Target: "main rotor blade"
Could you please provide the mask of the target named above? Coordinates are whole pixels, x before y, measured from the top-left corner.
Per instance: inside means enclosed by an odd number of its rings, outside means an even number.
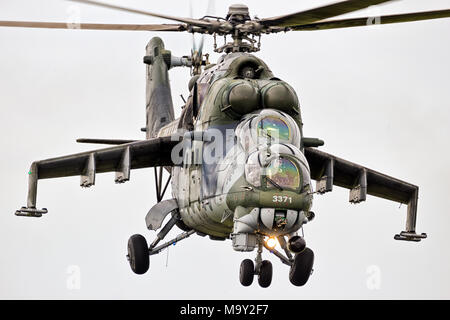
[[[257,21],[266,26],[270,26],[287,27],[308,24],[336,16],[348,13],[366,8],[370,6],[380,4],[385,2],[394,1],[392,0],[348,0],[329,5],[291,14],[275,17],[262,19]]]
[[[305,30],[322,30],[340,28],[345,28],[361,26],[368,26],[378,24],[384,24],[409,22],[450,17],[450,8],[445,10],[422,12],[403,14],[391,15],[376,17],[367,17],[347,19],[326,21],[291,27],[292,30],[302,31]]]
[[[212,26],[208,21],[196,19],[176,17],[167,15],[159,14],[141,10],[123,7],[105,3],[95,1],[85,0],[67,0],[70,1],[85,4],[102,7],[121,11],[138,14],[156,17],[186,23],[194,26],[205,27]]]
[[[191,57],[196,50],[197,50],[196,47],[195,35],[196,34],[192,33],[191,54]],[[192,18],[193,16],[193,11],[192,0],[190,0],[189,3],[189,18]]]
[[[62,29],[76,29],[99,30],[120,30],[143,31],[185,31],[186,27],[181,24],[108,24],[86,23],[75,24],[70,23],[50,22],[40,22],[18,21],[0,21],[0,26],[7,27],[41,28]]]
[[[196,52],[197,52],[201,62],[202,58],[202,54],[204,42],[204,38],[205,38],[204,34],[202,34],[198,48],[194,32],[192,35],[192,44],[191,55],[192,55]],[[208,0],[208,4],[206,12],[206,15],[209,15],[214,13],[215,12],[211,12],[214,10],[215,4],[214,0]],[[193,16],[193,11],[192,0],[190,0],[189,3],[189,17],[192,18]]]
[[[202,56],[204,41],[204,39],[205,37],[203,33],[200,40],[200,42],[198,50],[200,56]]]

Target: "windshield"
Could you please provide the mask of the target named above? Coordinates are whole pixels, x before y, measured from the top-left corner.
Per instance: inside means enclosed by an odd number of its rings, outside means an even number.
[[[266,137],[268,136],[272,138],[284,140],[290,140],[291,136],[290,129],[286,122],[282,118],[271,116],[263,118],[259,121],[258,126],[258,135],[261,136]]]
[[[271,161],[269,165],[265,168],[266,176],[270,182],[266,184],[268,188],[280,187],[283,188],[295,189],[299,188],[300,184],[300,175],[299,170],[296,164],[292,161],[286,158],[280,157]]]
[[[298,125],[293,118],[288,115],[278,111],[269,109],[264,109],[257,112],[246,115],[238,125],[236,132],[239,142],[243,149],[250,153],[257,149],[261,145],[288,144],[300,148],[301,136],[301,132]]]

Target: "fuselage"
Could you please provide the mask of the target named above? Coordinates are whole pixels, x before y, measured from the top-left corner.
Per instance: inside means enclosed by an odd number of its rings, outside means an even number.
[[[259,233],[266,235],[285,235],[297,231],[306,220],[312,201],[309,166],[302,152],[302,124],[298,99],[294,90],[286,83],[275,77],[264,62],[251,54],[235,53],[223,56],[216,65],[207,68],[196,80],[183,113],[192,113],[192,123],[187,123],[191,117],[183,116],[162,128],[159,135],[173,134],[176,130],[192,130],[202,134],[193,139],[191,135],[184,138],[181,165],[172,167],[172,192],[178,203],[181,217],[185,225],[214,238],[226,238],[233,234]]]

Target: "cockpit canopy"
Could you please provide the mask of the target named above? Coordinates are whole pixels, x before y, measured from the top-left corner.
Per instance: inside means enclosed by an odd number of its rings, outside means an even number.
[[[265,169],[265,174],[266,178],[270,179],[269,183],[276,187],[281,186],[279,187],[285,188],[296,189],[300,187],[300,180],[301,176],[300,174],[300,170],[293,160],[282,156],[278,156],[270,161],[268,165]]]
[[[257,112],[246,115],[235,130],[242,148],[246,151],[249,152],[255,149],[258,145],[267,144],[276,144],[281,143],[290,144],[300,149],[301,134],[297,124],[290,116],[280,111],[269,109],[264,109]]]
[[[248,156],[245,166],[245,175],[248,182],[255,187],[266,189],[273,189],[275,188],[288,189],[296,191],[300,190],[305,186],[310,184],[309,166],[306,159],[299,149],[291,145],[279,144],[265,146],[255,151]]]

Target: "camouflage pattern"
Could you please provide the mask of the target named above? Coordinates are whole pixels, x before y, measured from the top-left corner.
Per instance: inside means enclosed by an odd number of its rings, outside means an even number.
[[[302,123],[297,95],[291,86],[274,76],[267,65],[260,59],[249,53],[233,53],[224,56],[214,65],[206,69],[196,81],[197,92],[192,88],[190,98],[197,99],[199,111],[193,122],[195,132],[213,132],[220,133],[223,154],[210,164],[205,163],[204,157],[210,143],[203,141],[190,141],[189,149],[184,151],[187,156],[182,167],[173,167],[173,177],[172,187],[173,197],[177,199],[182,220],[189,227],[214,237],[227,238],[232,234],[235,220],[257,208],[272,208],[295,211],[297,217],[310,210],[312,202],[311,188],[309,183],[300,190],[286,190],[255,188],[245,180],[244,167],[248,153],[237,143],[236,128],[245,116],[266,109],[278,110],[291,117],[301,136]],[[270,229],[256,225],[251,232],[272,235],[290,234],[298,230],[303,223],[298,223],[283,231]],[[279,197],[289,199],[289,202],[273,202]],[[301,149],[299,143],[291,148]],[[166,126],[164,135],[168,134]],[[185,109],[189,108],[189,100]],[[309,182],[309,172],[306,178]]]

